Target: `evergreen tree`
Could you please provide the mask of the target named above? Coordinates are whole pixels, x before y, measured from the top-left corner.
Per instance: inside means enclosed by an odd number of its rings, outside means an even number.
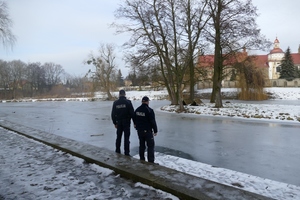
[[[126,79],[131,81],[133,83],[130,85],[134,86],[138,86],[138,81],[137,76],[135,71],[134,71],[130,73],[129,73],[127,77],[126,78]]]
[[[285,53],[285,55],[281,63],[280,68],[281,66],[280,77],[278,78],[283,79],[285,79],[289,81],[294,80],[292,79],[297,78],[297,72],[293,62],[293,60],[291,56],[290,49],[289,46]]]
[[[124,86],[125,85],[123,76],[122,75],[120,68],[118,71],[117,79],[117,83],[118,87]]]

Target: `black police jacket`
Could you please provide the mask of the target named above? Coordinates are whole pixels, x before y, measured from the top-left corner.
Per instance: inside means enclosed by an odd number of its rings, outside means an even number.
[[[134,121],[137,130],[140,131],[146,130],[151,131],[153,130],[155,134],[156,132],[157,134],[157,126],[153,109],[151,109],[147,104],[143,104],[140,106],[135,110]]]
[[[133,106],[130,100],[127,100],[125,96],[120,96],[118,100],[114,101],[111,114],[111,118],[114,124],[116,125],[118,121],[125,119],[129,119],[129,120],[133,118],[134,116],[134,111]]]

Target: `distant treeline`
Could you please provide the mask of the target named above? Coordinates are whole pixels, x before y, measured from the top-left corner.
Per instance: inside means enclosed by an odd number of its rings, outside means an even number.
[[[26,63],[20,60],[6,61],[0,60],[0,99],[14,99],[28,97],[67,97],[73,94],[86,94],[92,91],[92,85],[86,77],[75,77],[67,74],[61,65],[50,62],[42,64],[38,62],[32,63]]]

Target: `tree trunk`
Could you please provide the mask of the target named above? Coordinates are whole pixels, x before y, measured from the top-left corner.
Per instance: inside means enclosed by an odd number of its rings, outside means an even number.
[[[108,99],[109,100],[113,100],[113,98],[110,92],[111,87],[110,82],[110,77],[109,75],[111,74],[105,75],[107,76],[103,79],[103,83],[104,87],[103,89],[106,91]]]
[[[223,69],[223,59],[221,41],[221,30],[220,23],[222,2],[218,0],[218,10],[216,15],[214,19],[215,21],[215,47],[214,66],[213,85],[213,89],[210,101],[211,103],[215,103],[215,107],[218,108],[222,107],[221,88],[222,77]]]
[[[179,112],[183,112],[184,111],[183,102],[182,96],[181,83],[179,82],[175,85],[177,85],[176,88],[176,97],[179,107]]]
[[[189,67],[190,71],[190,102],[193,102],[195,98],[195,92],[194,87],[195,83],[195,79],[194,76],[195,78],[194,66],[192,62],[190,65],[190,69]]]
[[[210,100],[210,103],[215,103],[216,93],[216,88],[214,82],[215,82],[213,79],[213,86]]]
[[[221,80],[219,80],[219,81],[216,88],[215,99],[215,108],[221,108],[223,107],[222,103],[221,90]]]
[[[108,99],[109,100],[113,100],[113,98],[109,90],[109,88],[106,93],[107,93]]]
[[[171,100],[171,104],[174,105],[179,105],[178,94],[176,91],[176,87],[173,86],[173,88],[171,88],[171,92],[170,95],[171,99],[169,100]]]
[[[181,99],[182,95],[179,95],[179,111],[182,112],[185,110],[183,105],[183,101],[182,97]]]

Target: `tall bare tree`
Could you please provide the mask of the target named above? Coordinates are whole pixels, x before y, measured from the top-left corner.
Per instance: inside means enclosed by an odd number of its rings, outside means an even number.
[[[24,72],[26,67],[26,63],[25,63],[20,60],[14,60],[10,62],[9,61],[9,65],[11,72],[11,80],[12,96],[13,99],[18,97],[17,92],[19,89],[23,89],[23,87],[25,83],[25,76]]]
[[[46,83],[49,88],[49,90],[51,90],[53,86],[57,85],[57,84],[61,83],[61,78],[62,76],[65,72],[62,66],[61,65],[50,62],[48,62],[44,64],[43,67],[45,73],[45,77]]]
[[[6,2],[4,1],[0,1],[0,39],[4,47],[13,47],[14,44],[16,40],[16,38],[13,34],[11,30],[13,22],[12,21],[9,16],[8,12],[8,8]]]
[[[209,9],[211,20],[209,24],[206,28],[207,32],[207,38],[214,46],[214,64],[213,85],[213,89],[210,101],[211,103],[215,103],[215,107],[223,107],[221,95],[221,91],[223,75],[223,69],[225,65],[225,61],[233,58],[237,52],[243,49],[263,49],[271,44],[261,35],[256,23],[257,12],[257,8],[252,5],[252,0],[248,0],[244,1],[240,0],[211,0],[209,3]]]
[[[88,64],[92,64],[95,68],[95,70],[89,70],[88,74],[90,74],[94,81],[99,84],[101,90],[106,92],[108,99],[112,100],[114,98],[111,94],[111,90],[113,89],[115,81],[116,81],[116,68],[115,57],[116,59],[115,52],[115,45],[113,44],[105,44],[101,43],[100,46],[98,54],[100,55],[96,56],[90,53],[88,60],[85,62]]]
[[[11,80],[11,71],[9,65],[7,61],[0,60],[0,87],[3,88],[4,93],[3,96],[4,98],[8,98],[9,87]]]
[[[116,17],[132,21],[128,24],[116,25],[118,33],[131,33],[131,40],[124,45],[131,49],[135,58],[141,63],[159,63],[162,76],[172,104],[180,105],[180,109],[183,109],[182,102],[183,81],[185,73],[189,70],[194,71],[194,63],[195,57],[200,46],[200,38],[201,32],[209,17],[205,13],[204,11],[208,1],[204,0],[184,0],[180,1],[176,0],[125,0],[116,11]],[[193,72],[191,72],[191,93],[193,93],[194,84],[193,77]]]
[[[27,65],[26,74],[30,91],[29,92],[30,96],[33,97],[37,92],[40,93],[41,93],[46,85],[46,77],[45,70],[39,62],[34,62],[36,63],[30,63]]]

